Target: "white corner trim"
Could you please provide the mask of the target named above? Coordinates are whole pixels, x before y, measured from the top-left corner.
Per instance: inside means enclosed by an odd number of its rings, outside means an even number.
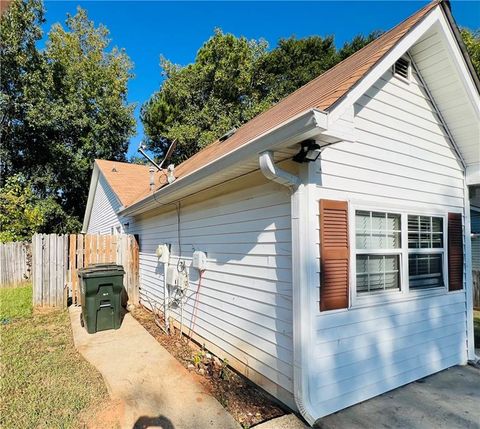
[[[470,233],[471,229],[471,221],[469,197],[469,193],[468,186],[465,180],[464,193],[465,208],[464,217],[464,233],[465,249],[464,253],[465,261],[465,283],[466,305],[466,318],[467,350],[467,358],[470,360],[476,360],[474,340],[473,308],[473,290],[472,267],[472,260],[471,237]]]

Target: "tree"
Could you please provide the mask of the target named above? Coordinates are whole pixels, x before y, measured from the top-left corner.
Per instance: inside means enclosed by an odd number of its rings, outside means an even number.
[[[166,77],[161,89],[142,107],[141,117],[148,140],[148,146],[155,151],[157,155],[163,155],[172,140],[178,140],[177,148],[172,159],[177,163],[187,158],[227,131],[247,121],[267,107],[267,103],[262,103],[262,96],[255,78],[256,67],[258,60],[266,52],[266,43],[262,41],[252,41],[242,37],[238,38],[230,34],[225,34],[216,29],[214,34],[198,51],[195,62],[182,68],[161,57],[162,74]]]
[[[17,174],[6,179],[4,186],[0,190],[0,223],[2,227],[0,233],[0,242],[19,241],[30,240],[33,234],[37,232],[60,233],[67,233],[73,230],[79,229],[81,225],[75,218],[66,216],[62,209],[53,197],[41,198],[36,194],[32,186],[23,175]]]
[[[102,26],[95,27],[84,9],[78,8],[76,15],[67,17],[65,28],[58,23],[51,28],[44,51],[39,51],[34,43],[41,37],[40,25],[43,21],[43,4],[38,0],[14,0],[2,18],[0,60],[9,72],[3,75],[1,84],[2,120],[1,130],[2,148],[2,181],[20,172],[39,198],[45,199],[52,198],[64,212],[65,222],[71,215],[80,220],[83,216],[94,158],[124,160],[130,137],[134,131],[133,106],[126,102],[127,85],[132,65],[125,53],[115,48],[109,50],[108,30]],[[14,50],[4,41],[14,41]]]
[[[461,34],[471,60],[477,75],[480,79],[480,29],[472,30],[465,28],[461,29]]]
[[[259,75],[264,75],[263,80],[263,93],[272,103],[281,99],[326,71],[338,62],[336,49],[334,43],[334,38],[330,36],[325,38],[317,36],[312,36],[301,39],[297,39],[294,37],[279,40],[277,47],[264,55],[259,64]]]
[[[145,143],[157,156],[162,157],[170,143],[174,140],[178,142],[172,161],[178,164],[231,129],[240,126],[298,88],[324,72],[378,36],[378,32],[365,37],[358,36],[337,51],[332,37],[323,38],[316,36],[299,39],[294,37],[280,40],[277,47],[268,52],[266,41],[258,41],[223,33],[217,29],[212,37],[200,48],[194,62],[184,67],[173,64],[164,58],[161,59],[161,68],[165,79],[160,89],[142,106],[141,117],[145,132]]]

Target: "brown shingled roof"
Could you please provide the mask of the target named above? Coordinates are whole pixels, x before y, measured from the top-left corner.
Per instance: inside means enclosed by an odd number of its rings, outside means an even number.
[[[149,185],[150,181],[149,166],[115,161],[101,160],[97,159],[95,162],[110,186],[119,199],[122,205],[126,207],[130,205],[137,200],[149,193]],[[158,176],[160,173],[156,172],[155,182],[158,183]]]
[[[357,85],[376,64],[411,30],[426,17],[429,12],[442,2],[442,0],[434,0],[398,25],[346,59],[297,90],[261,114],[255,117],[237,130],[235,134],[223,142],[217,141],[206,147],[185,161],[175,168],[175,175],[177,179],[185,176],[205,166],[215,160],[232,152],[263,134],[268,132],[288,120],[298,115],[314,108],[327,111],[343,98],[353,87]],[[138,183],[116,187],[120,193],[128,190],[128,199],[119,194],[120,199],[125,199],[125,206],[141,200],[148,195],[148,173],[142,193]],[[137,199],[132,198],[138,188]],[[132,170],[130,178],[134,183]],[[130,186],[136,188],[134,193]]]

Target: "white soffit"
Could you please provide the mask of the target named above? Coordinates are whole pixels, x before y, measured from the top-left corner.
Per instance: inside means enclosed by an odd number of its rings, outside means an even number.
[[[419,71],[427,86],[436,105],[444,120],[467,167],[479,166],[480,160],[480,98],[451,30],[442,14],[438,20],[412,47],[409,51]]]

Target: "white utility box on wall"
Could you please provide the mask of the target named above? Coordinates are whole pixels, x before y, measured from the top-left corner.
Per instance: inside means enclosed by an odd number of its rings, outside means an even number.
[[[176,286],[177,285],[178,273],[177,267],[173,265],[174,266],[168,266],[167,271],[166,277],[166,281],[167,285],[174,286]]]
[[[164,263],[168,263],[170,254],[169,248],[168,244],[159,244],[156,250],[156,255],[159,259],[159,262]]]
[[[206,270],[207,264],[207,256],[205,252],[199,251],[194,251],[192,261],[192,267],[200,271],[202,271]]]

